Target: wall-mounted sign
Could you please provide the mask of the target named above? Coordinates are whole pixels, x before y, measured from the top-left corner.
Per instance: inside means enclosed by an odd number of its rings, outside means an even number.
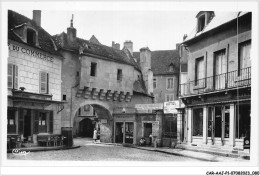
[[[32,50],[33,49],[26,48],[12,44],[8,43],[9,50],[15,51],[18,52],[29,55],[35,57],[39,58],[40,59],[44,60],[48,62],[54,62],[54,58],[52,56],[42,53],[41,52]]]
[[[107,123],[107,119],[102,119],[101,118],[100,123],[105,124]]]
[[[163,108],[163,103],[158,103],[156,104],[136,104],[135,106],[135,110],[136,108],[137,112],[144,113],[149,113],[153,111],[151,110],[162,110]]]
[[[164,113],[173,113],[171,114],[177,113],[177,109],[175,108],[183,108],[184,106],[184,104],[182,103],[180,104],[179,100],[174,101],[164,102]]]

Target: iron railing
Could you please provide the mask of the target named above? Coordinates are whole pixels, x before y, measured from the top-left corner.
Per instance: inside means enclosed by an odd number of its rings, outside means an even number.
[[[212,76],[201,79],[190,81],[184,84],[180,84],[180,89],[179,87],[180,94],[178,95],[183,96],[196,95],[205,93],[218,91],[233,88],[239,87],[250,86],[251,84],[251,67],[248,67],[243,69],[237,70],[230,72]]]

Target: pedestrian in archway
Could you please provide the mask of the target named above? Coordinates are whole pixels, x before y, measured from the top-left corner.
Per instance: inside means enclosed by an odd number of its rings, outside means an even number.
[[[97,131],[94,127],[93,138],[94,142],[96,142],[97,138]]]

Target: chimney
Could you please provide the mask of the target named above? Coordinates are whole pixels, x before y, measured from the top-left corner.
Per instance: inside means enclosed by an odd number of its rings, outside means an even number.
[[[130,52],[133,57],[133,42],[130,40],[128,40],[124,42],[124,47],[126,47]]]
[[[35,21],[38,26],[41,26],[41,10],[33,10],[33,21]]]
[[[73,13],[72,15],[72,19],[71,20],[70,27],[67,28],[67,38],[69,42],[74,42],[76,39],[76,31],[77,31],[73,26]]]
[[[114,43],[116,42],[112,41],[112,48],[114,48],[120,50],[120,44],[118,43]]]
[[[148,47],[144,47],[140,49],[140,64],[141,70],[145,84],[147,92],[147,93],[151,95],[153,92],[153,72],[151,70],[151,52],[149,48]]]

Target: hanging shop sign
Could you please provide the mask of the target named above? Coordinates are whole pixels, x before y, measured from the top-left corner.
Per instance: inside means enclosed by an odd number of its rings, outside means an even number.
[[[165,114],[170,113],[175,114],[177,113],[177,109],[175,108],[184,108],[184,104],[182,102],[181,104],[179,100],[177,100],[175,101],[164,102],[164,113],[167,113]]]
[[[136,104],[135,107],[136,111],[140,113],[151,113],[153,109],[154,110],[162,110],[163,108],[163,103],[158,103],[156,104]]]

